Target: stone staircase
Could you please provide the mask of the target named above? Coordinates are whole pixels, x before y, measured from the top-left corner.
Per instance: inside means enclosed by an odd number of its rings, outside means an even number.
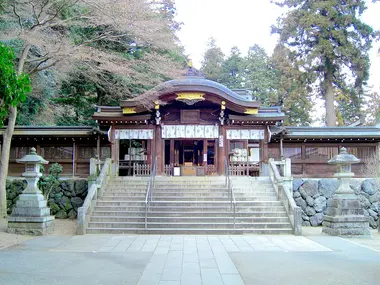
[[[137,177],[119,177],[112,180],[103,196],[98,201],[88,223],[87,233],[109,233],[120,234],[124,233],[151,234],[239,234],[243,233],[262,234],[291,234],[293,231],[284,208],[277,199],[275,192],[267,177],[232,177],[231,180],[235,195],[236,203],[236,212],[235,225],[224,177],[156,177],[153,197],[148,215],[148,228],[145,230],[145,198],[148,179]]]

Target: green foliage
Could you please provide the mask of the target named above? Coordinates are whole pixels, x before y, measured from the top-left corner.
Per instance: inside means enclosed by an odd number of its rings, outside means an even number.
[[[220,78],[218,80],[221,84],[225,85],[232,89],[238,89],[243,88],[244,82],[244,67],[245,61],[241,54],[240,50],[236,47],[233,47],[229,56],[222,64],[222,69],[220,74]]]
[[[245,75],[244,73],[245,81],[244,86],[251,90],[252,90],[254,98],[257,98],[263,105],[268,106],[279,105],[279,100],[276,93],[278,79],[276,69],[272,65],[268,56],[263,48],[258,45],[253,45],[255,46],[250,47],[245,62]]]
[[[204,73],[205,74],[207,79],[219,82],[222,71],[222,67],[224,60],[224,55],[220,47],[217,46],[214,38],[210,38],[208,44],[208,49],[206,50],[200,71]]]
[[[4,125],[4,122],[8,115],[8,108],[18,106],[18,104],[26,99],[26,95],[31,91],[31,87],[29,77],[28,75],[24,74],[17,75],[14,65],[15,56],[11,49],[4,45],[5,44],[0,43],[0,110],[0,126]]]
[[[307,84],[307,74],[306,74],[300,70],[296,63],[291,60],[291,54],[289,50],[281,45],[277,45],[271,58],[272,65],[275,66],[278,81],[277,86],[277,95],[280,103],[282,101],[283,110],[287,116],[287,118],[284,123],[286,125],[291,125],[295,126],[304,125],[308,125],[311,123],[311,119],[310,115],[313,104],[310,90]]]
[[[265,106],[282,106],[283,110],[288,117],[284,124],[291,125],[309,125],[311,121],[310,114],[312,106],[312,102],[307,82],[305,73],[300,71],[298,66],[292,62],[289,50],[282,46],[276,47],[273,56],[269,57],[261,46],[257,45],[253,45],[249,50],[247,56],[243,57],[237,47],[232,48],[229,56],[225,61],[220,55],[220,49],[215,45],[215,41],[211,40],[209,49],[205,54],[208,58],[204,60],[203,72],[210,78],[232,89],[239,89],[241,88],[250,90],[254,98],[261,102]]]
[[[39,182],[39,187],[40,189],[43,193],[46,199],[49,200],[49,196],[52,190],[56,188],[60,185],[59,176],[62,172],[63,171],[63,167],[59,164],[57,163],[53,163],[55,164],[51,165],[48,172],[49,172],[48,176],[43,175],[40,179]]]
[[[275,3],[280,6],[290,8],[285,17],[279,19],[277,26],[272,27],[272,32],[280,34],[280,43],[292,50],[292,58],[309,76],[309,87],[320,82],[320,94],[328,102],[334,101],[334,89],[344,92],[353,84],[353,89],[349,93],[352,97],[351,101],[356,101],[362,94],[363,86],[369,78],[369,59],[368,52],[375,34],[374,30],[368,25],[361,21],[360,16],[366,8],[364,0],[350,0],[346,1],[332,0],[282,0]],[[328,125],[334,125],[335,112],[332,104],[326,104]],[[356,112],[356,117],[361,109],[356,105],[349,113]]]

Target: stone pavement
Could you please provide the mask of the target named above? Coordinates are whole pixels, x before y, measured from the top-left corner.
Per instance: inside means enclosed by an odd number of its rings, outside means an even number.
[[[108,284],[127,284],[186,285],[207,284],[211,285],[268,284],[380,284],[380,252],[359,245],[354,241],[348,241],[342,238],[319,235],[307,236],[277,235],[268,236],[258,235],[210,235],[206,236],[182,235],[88,235],[84,236],[52,236],[40,237],[0,251],[0,284],[36,284],[40,285],[55,284]]]

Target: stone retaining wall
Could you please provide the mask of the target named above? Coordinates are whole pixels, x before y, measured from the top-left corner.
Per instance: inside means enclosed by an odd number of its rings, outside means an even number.
[[[88,187],[88,183],[86,179],[75,179],[73,180],[63,180],[58,187],[52,190],[49,196],[48,205],[51,209],[51,214],[59,219],[63,219],[68,218],[75,219],[77,215],[77,209],[81,207],[87,194]],[[7,181],[6,187],[7,195],[7,200],[8,214],[11,214],[12,210],[16,203],[18,197],[26,187],[26,181],[21,179],[16,179],[12,181]]]
[[[333,178],[323,179],[301,179],[295,178],[293,181],[293,196],[296,203],[302,210],[303,226],[321,226],[322,224],[324,212],[327,206],[327,202],[334,194],[339,185],[338,180]],[[372,228],[376,229],[378,226],[378,218],[380,203],[380,188],[374,179],[352,179],[350,186],[358,197],[362,206],[363,206],[365,215],[369,216],[369,223]]]

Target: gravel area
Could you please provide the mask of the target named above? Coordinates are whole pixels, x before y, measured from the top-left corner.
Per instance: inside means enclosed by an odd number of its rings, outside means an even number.
[[[21,235],[11,234],[6,232],[7,221],[3,219],[0,219],[0,250],[4,248],[8,247],[24,242],[24,241],[36,238],[36,236]],[[67,236],[67,235],[71,236],[76,234],[76,220],[64,219],[56,219],[54,222],[54,229],[51,235],[58,236]]]

